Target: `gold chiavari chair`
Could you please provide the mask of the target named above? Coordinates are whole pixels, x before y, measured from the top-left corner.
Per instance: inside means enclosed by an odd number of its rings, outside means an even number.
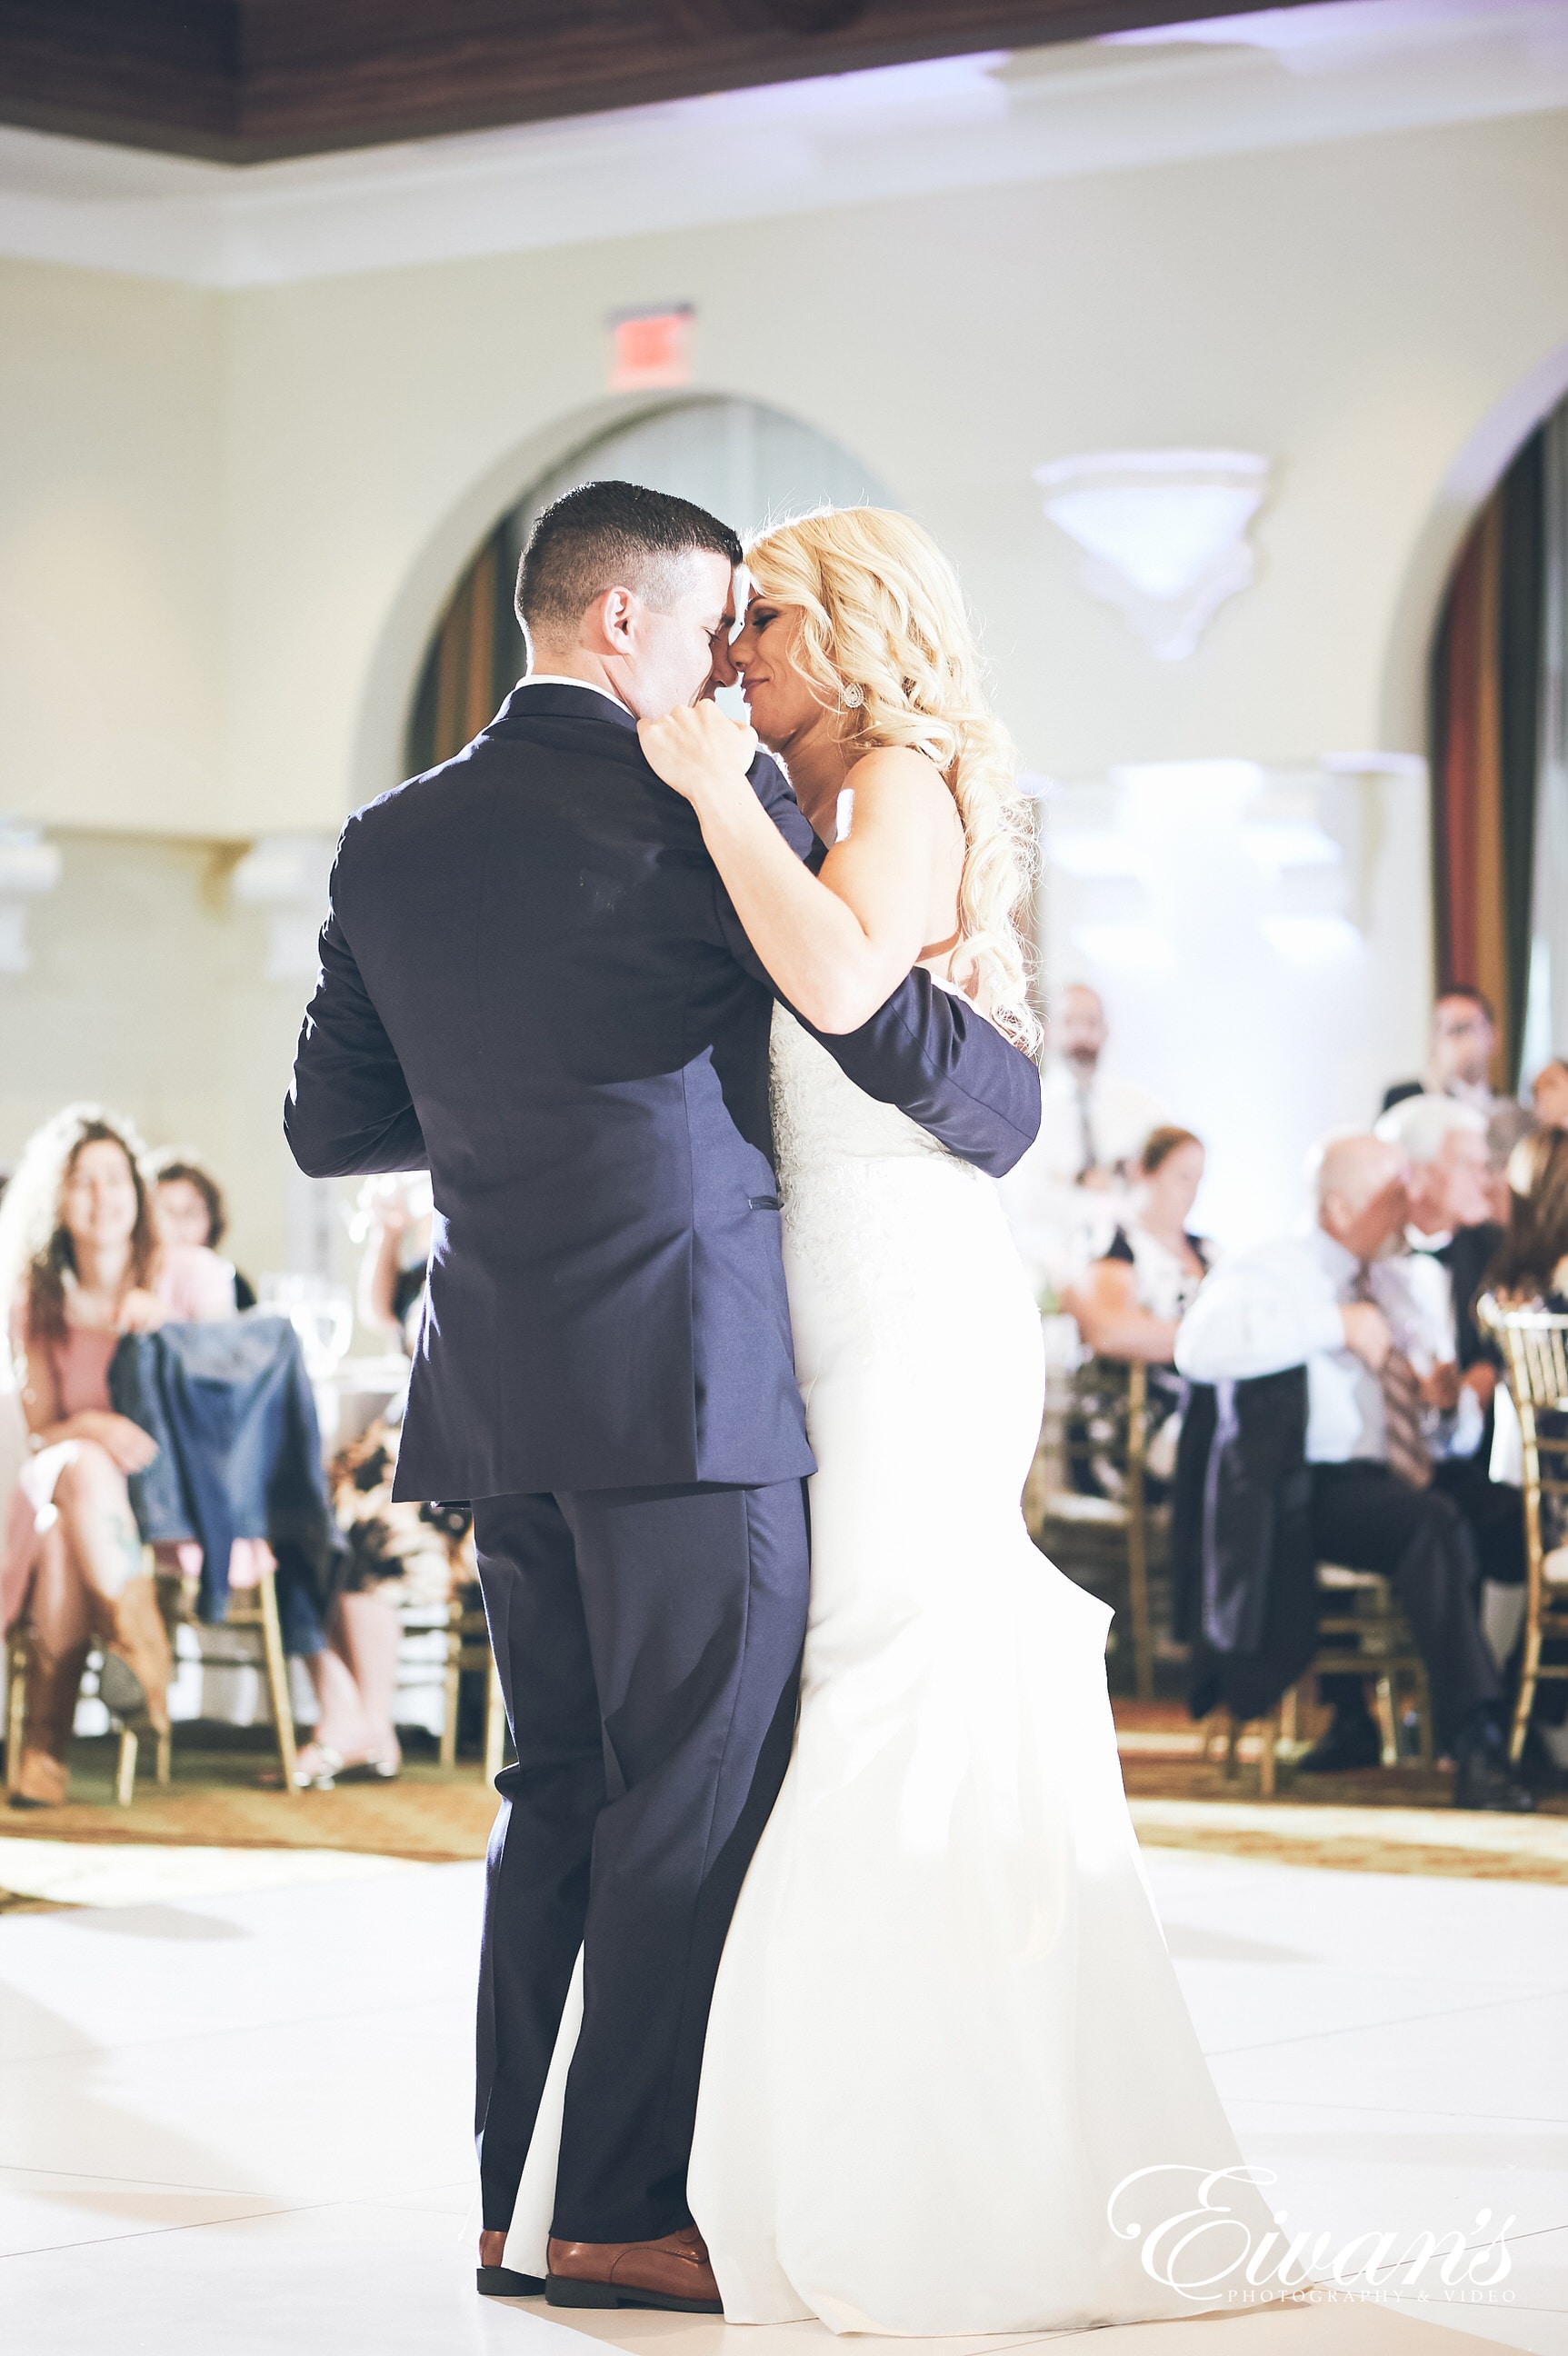
[[[1519,1762],[1539,1682],[1568,1679],[1568,1661],[1547,1663],[1541,1657],[1547,1638],[1568,1638],[1568,1546],[1562,1530],[1568,1518],[1568,1314],[1536,1309],[1505,1307],[1489,1295],[1478,1306],[1479,1319],[1498,1338],[1504,1352],[1509,1387],[1518,1417],[1522,1445],[1527,1566],[1527,1589],[1521,1673],[1510,1734],[1509,1759]]]
[[[1065,1477],[1071,1448],[1065,1430],[1079,1402],[1075,1391],[1084,1370],[1073,1378],[1074,1391],[1059,1402],[1047,1398],[1047,1426],[1025,1499],[1025,1515],[1032,1537],[1069,1575],[1091,1589],[1123,1586],[1131,1633],[1135,1696],[1144,1700],[1154,1696],[1154,1643],[1149,1594],[1151,1537],[1155,1535],[1147,1497],[1148,1371],[1144,1364],[1092,1360],[1089,1378],[1098,1385],[1111,1379],[1123,1386],[1124,1420],[1103,1450],[1121,1483],[1122,1494],[1113,1497],[1076,1487]],[[1163,1536],[1169,1511],[1164,1512],[1158,1534]]]
[[[487,1780],[492,1781],[504,1763],[507,1724],[499,1676],[492,1653],[485,1612],[477,1586],[460,1591],[450,1606],[445,1719],[440,1751],[441,1765],[450,1767],[456,1763],[460,1679],[465,1671],[482,1675],[486,1681],[483,1714],[483,1770]]]

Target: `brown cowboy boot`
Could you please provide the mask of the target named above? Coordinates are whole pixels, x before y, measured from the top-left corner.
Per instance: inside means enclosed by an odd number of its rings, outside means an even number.
[[[29,1634],[26,1674],[24,1741],[10,1804],[16,1808],[56,1807],[65,1804],[69,1784],[69,1749],[77,1698],[89,1648],[85,1641],[58,1656]]]
[[[172,1674],[172,1661],[166,1627],[157,1603],[156,1584],[152,1576],[139,1575],[129,1579],[116,1598],[97,1598],[102,1639],[117,1667],[106,1670],[102,1697],[116,1717],[126,1718],[145,1713],[154,1730],[160,1735],[169,1731],[166,1692]],[[141,1691],[139,1702],[125,1687],[122,1666]]]

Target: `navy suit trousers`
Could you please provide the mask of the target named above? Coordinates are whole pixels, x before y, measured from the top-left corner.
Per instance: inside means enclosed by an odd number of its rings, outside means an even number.
[[[810,1582],[805,1486],[800,1480],[759,1487],[707,1485],[508,1495],[475,1501],[475,1536],[486,1609],[517,1758],[497,1779],[503,1802],[489,1854],[478,2009],[477,2127],[485,2230],[508,2227],[579,1947],[585,1955],[585,2017],[567,2086],[553,2230],[564,2239],[605,2243],[657,2238],[691,2222],[684,2190],[708,2012],[725,1936],[748,1862],[783,1779],[791,1749]]]

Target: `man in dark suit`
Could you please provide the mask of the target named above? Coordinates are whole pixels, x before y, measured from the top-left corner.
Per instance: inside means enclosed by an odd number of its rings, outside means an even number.
[[[1406,1099],[1427,1092],[1452,1097],[1488,1115],[1495,1102],[1490,1076],[1497,1044],[1496,1019],[1491,1003],[1483,991],[1465,983],[1445,990],[1434,1003],[1427,1077],[1393,1082],[1385,1090],[1380,1109],[1386,1113]]]
[[[472,1498],[480,1576],[515,1748],[489,1856],[479,2005],[478,2131],[482,2190],[481,2290],[540,2288],[503,2265],[506,2233],[579,1946],[585,1951],[585,2014],[567,2084],[545,2290],[554,2304],[717,2308],[716,2286],[686,2204],[685,2179],[710,1993],[736,1895],[789,1761],[809,1580],[803,1478],[813,1469],[794,1373],[768,1107],[771,987],[733,915],[689,805],[660,784],[642,755],[635,725],[728,682],[736,540],[701,509],[628,485],[589,484],[540,519],[521,568],[518,601],[534,666],[489,727],[455,759],[355,813],[344,830],[285,1125],[297,1162],[317,1176],[429,1167],[435,1205],[427,1304],[411,1382],[396,1494]],[[860,1033],[824,1041],[851,1077],[994,1175],[1013,1165],[1038,1126],[1036,1067],[918,969]],[[752,780],[776,824],[803,856],[814,843],[779,771],[760,755]]]

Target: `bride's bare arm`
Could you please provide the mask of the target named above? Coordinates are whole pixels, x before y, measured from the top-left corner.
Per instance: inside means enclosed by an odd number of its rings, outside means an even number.
[[[854,767],[854,815],[852,838],[832,849],[816,878],[783,841],[747,782],[746,772],[756,750],[755,736],[704,702],[639,726],[645,755],[660,777],[693,804],[704,840],[752,945],[784,997],[816,1028],[828,1033],[850,1033],[870,1019],[913,968],[931,937],[931,911],[958,841],[952,797],[932,765],[916,752],[878,749]]]

